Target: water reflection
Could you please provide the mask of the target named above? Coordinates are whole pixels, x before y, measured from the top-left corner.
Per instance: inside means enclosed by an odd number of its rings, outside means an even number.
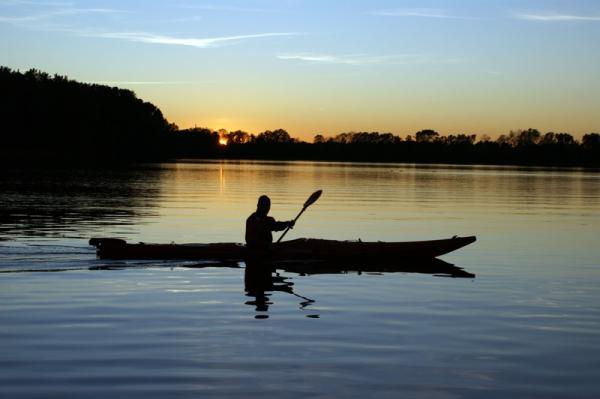
[[[597,173],[574,169],[570,170],[473,166],[364,164],[301,162],[278,163],[235,161],[216,161],[137,166],[129,170],[5,169],[0,175],[0,238],[67,237],[113,236],[147,242],[239,242],[243,240],[243,223],[259,195],[268,194],[273,201],[273,212],[283,219],[293,217],[309,192],[321,187],[327,194],[291,235],[343,240],[396,241],[426,240],[456,235],[498,235],[515,238],[520,234],[528,239],[543,236],[539,232],[540,223],[566,223],[572,225],[585,225],[581,236],[590,237],[598,218],[600,179]],[[566,241],[552,229],[545,229],[544,242],[556,247]]]
[[[415,260],[410,260],[399,262],[375,262],[371,263],[362,261],[354,263],[345,261],[337,263],[328,261],[310,262],[282,262],[278,264],[278,268],[287,272],[291,272],[304,276],[320,274],[346,274],[355,273],[359,274],[366,273],[372,274],[395,273],[411,273],[430,274],[436,276],[464,278],[475,278],[475,274],[470,273],[459,267],[436,258],[431,259]]]
[[[108,225],[122,227],[123,234],[127,234],[127,226],[135,226],[145,218],[156,216],[157,200],[160,196],[160,169],[149,166],[142,166],[132,169],[96,169],[74,170],[48,169],[9,169],[4,171],[0,180],[0,237],[6,238],[15,237],[85,237],[91,232]]]
[[[304,309],[317,301],[298,294],[293,290],[294,284],[289,277],[281,276],[278,271],[293,273],[302,276],[329,274],[346,274],[355,273],[359,275],[365,273],[372,275],[390,273],[418,273],[444,277],[475,278],[474,274],[468,272],[461,268],[438,259],[430,259],[426,260],[417,260],[401,263],[368,263],[362,262],[353,264],[346,262],[342,263],[328,262],[279,262],[275,264],[266,262],[247,262],[244,274],[244,284],[246,296],[253,298],[244,303],[255,308],[256,313],[254,318],[261,319],[269,318],[268,312],[273,303],[273,292],[283,292],[300,298],[299,308]],[[306,317],[313,318],[319,318],[319,314],[307,314]]]
[[[244,284],[247,297],[253,297],[253,300],[246,301],[245,304],[255,307],[256,312],[255,319],[268,318],[267,310],[269,310],[269,306],[274,303],[270,301],[271,293],[275,291],[285,292],[289,294],[293,294],[292,283],[285,278],[278,275],[272,275],[275,271],[271,265],[265,264],[247,262],[244,275]]]

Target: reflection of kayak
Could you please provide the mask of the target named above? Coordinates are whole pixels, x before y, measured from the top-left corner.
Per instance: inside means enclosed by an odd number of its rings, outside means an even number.
[[[303,238],[274,244],[268,259],[277,260],[342,260],[346,259],[359,260],[376,260],[395,261],[399,259],[429,259],[446,254],[476,241],[476,236],[470,236],[438,240],[406,242],[379,242],[341,241]],[[108,238],[93,238],[88,242],[97,248],[97,255],[104,259],[179,259],[202,260],[243,260],[247,255],[251,255],[243,244],[234,243],[192,244],[148,244],[144,243],[128,244],[124,240]]]
[[[475,278],[475,275],[466,271],[462,268],[435,258],[405,259],[393,262],[385,261],[326,261],[285,261],[273,262],[275,269],[302,275],[363,273],[368,274],[397,273],[411,273],[430,274],[443,276]]]

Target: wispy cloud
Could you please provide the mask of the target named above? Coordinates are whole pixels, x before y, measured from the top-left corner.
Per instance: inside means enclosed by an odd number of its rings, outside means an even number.
[[[277,10],[271,9],[262,8],[244,7],[233,6],[219,5],[202,5],[191,4],[187,5],[180,5],[179,8],[192,9],[199,10],[212,11],[235,12],[261,13],[275,12]]]
[[[277,55],[277,58],[283,60],[292,60],[316,64],[331,64],[354,65],[404,65],[426,63],[454,63],[461,61],[458,59],[439,59],[425,55],[417,54],[390,55],[382,56],[375,56],[363,54],[345,55],[317,54],[313,53],[297,53],[293,54],[283,54]]]
[[[55,2],[45,1],[23,0],[0,0],[0,5],[15,6],[24,5],[47,6],[71,6],[74,4],[71,2]]]
[[[161,22],[172,23],[191,22],[195,22],[204,20],[205,19],[201,16],[197,15],[194,15],[190,16],[184,17],[165,19],[158,21]]]
[[[535,21],[557,22],[564,21],[600,21],[600,16],[588,16],[568,14],[544,13],[540,14],[522,13],[516,13],[515,17],[519,19]]]
[[[20,24],[39,21],[58,17],[79,15],[88,14],[108,14],[123,13],[127,11],[105,8],[65,8],[38,14],[19,16],[6,16],[0,15],[0,22],[16,24]]]
[[[137,42],[156,44],[172,45],[189,46],[199,48],[212,48],[245,40],[251,39],[272,37],[297,35],[299,33],[291,32],[285,32],[265,33],[242,35],[208,38],[182,38],[170,36],[160,35],[144,32],[110,32],[108,33],[86,33],[82,35],[96,37],[118,39]]]
[[[391,17],[411,17],[434,18],[458,18],[447,14],[446,10],[437,8],[397,8],[395,9],[375,10],[368,13],[372,15]]]
[[[390,57],[373,57],[362,55],[349,55],[342,56],[323,54],[301,53],[296,54],[285,54],[277,55],[277,58],[283,60],[293,60],[318,64],[336,64],[355,65],[376,64],[389,63]]]
[[[7,23],[22,27],[47,31],[58,31],[80,36],[114,39],[145,43],[169,45],[188,46],[199,48],[210,48],[219,47],[229,44],[234,44],[238,42],[253,39],[283,36],[300,35],[296,32],[272,32],[242,35],[236,35],[206,38],[180,37],[144,32],[121,31],[116,32],[96,31],[88,29],[79,29],[74,27],[56,24],[55,20],[60,17],[87,14],[106,14],[125,13],[129,11],[106,8],[68,8],[64,7],[36,14],[13,16],[0,15],[0,23]],[[172,20],[169,22],[178,22],[201,19],[197,15]]]
[[[504,72],[496,70],[490,69],[486,69],[488,70],[484,70],[485,73],[489,75],[498,77],[500,76],[504,76],[505,74]]]

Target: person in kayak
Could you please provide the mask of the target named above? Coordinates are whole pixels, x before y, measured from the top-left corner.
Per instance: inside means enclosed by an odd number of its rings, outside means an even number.
[[[247,248],[254,250],[268,251],[273,241],[272,232],[284,230],[289,227],[293,228],[295,221],[277,221],[272,217],[268,215],[271,203],[270,198],[265,195],[259,197],[256,211],[249,216],[246,221],[245,239]]]

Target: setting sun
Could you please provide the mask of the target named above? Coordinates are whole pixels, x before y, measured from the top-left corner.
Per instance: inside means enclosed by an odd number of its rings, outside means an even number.
[[[219,144],[223,146],[225,146],[229,143],[228,142],[227,138],[223,137],[222,136],[219,140]]]

